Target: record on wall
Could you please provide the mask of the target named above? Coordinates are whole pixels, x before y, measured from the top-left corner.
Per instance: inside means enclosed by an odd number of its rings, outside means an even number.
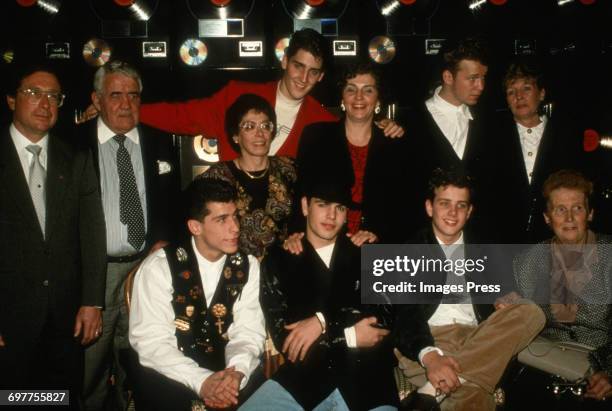
[[[207,162],[215,163],[219,161],[218,150],[218,143],[216,139],[208,139],[200,135],[193,137],[193,147],[196,154],[198,158]]]
[[[16,3],[23,8],[27,9],[36,10],[40,10],[45,14],[49,14],[53,15],[58,13],[62,5],[62,0],[16,0]]]
[[[208,51],[206,46],[204,42],[198,39],[192,39],[192,38],[184,41],[180,48],[179,52],[181,60],[187,65],[192,66],[197,66],[203,63],[206,59],[208,55]]]
[[[439,0],[376,0],[377,6],[383,16],[388,17],[397,17],[399,20],[409,18],[422,18],[426,19],[432,17],[439,5]]]
[[[282,4],[287,14],[296,19],[312,19],[335,18],[340,18],[345,12],[349,2],[348,0],[282,0]]]
[[[279,62],[281,61],[285,53],[285,51],[288,46],[290,41],[290,37],[285,37],[278,40],[278,41],[275,46],[275,55]]]
[[[395,44],[392,39],[386,36],[376,36],[370,40],[368,48],[370,57],[374,62],[381,64],[385,64],[390,62],[394,58],[396,53],[396,49]]]
[[[82,54],[84,59],[86,63],[94,67],[99,67],[105,64],[110,58],[112,53],[109,45],[103,40],[94,38],[86,42],[83,47]]]
[[[240,18],[247,18],[253,9],[254,5],[254,0],[186,0],[188,9],[196,19],[217,19]]]
[[[157,8],[159,0],[89,0],[91,8],[100,20],[131,20],[148,21],[151,17]]]

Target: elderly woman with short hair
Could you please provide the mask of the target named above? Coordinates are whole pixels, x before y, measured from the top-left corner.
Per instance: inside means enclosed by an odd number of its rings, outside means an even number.
[[[543,186],[543,191],[546,202],[545,220],[554,233],[553,238],[530,248],[517,257],[514,264],[514,270],[520,294],[541,304],[547,318],[547,323],[541,335],[552,340],[577,342],[594,348],[588,357],[593,373],[586,376],[589,382],[585,397],[602,400],[612,396],[612,282],[612,237],[592,232],[588,227],[593,215],[589,199],[593,190],[593,184],[581,174],[571,170],[561,170],[548,177]]]

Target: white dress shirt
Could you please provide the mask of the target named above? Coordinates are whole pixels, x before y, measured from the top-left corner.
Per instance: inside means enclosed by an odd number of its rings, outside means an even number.
[[[456,106],[443,99],[439,94],[441,90],[441,86],[435,90],[434,95],[425,102],[427,108],[438,126],[453,148],[458,157],[462,160],[467,141],[469,125],[469,121],[473,119],[470,111],[467,105],[463,104]]]
[[[47,171],[48,145],[48,134],[36,143],[34,143],[26,137],[16,128],[14,124],[10,125],[9,132],[12,140],[15,146],[24,174],[27,183],[29,179],[29,169],[34,157],[33,153],[30,152],[25,148],[30,145],[37,145],[41,147],[41,151],[39,155],[39,159],[42,166]]]
[[[335,242],[334,243],[320,248],[316,249],[316,251],[328,269],[330,266],[331,258],[334,250]],[[355,327],[351,326],[344,329],[344,332],[347,346],[350,348],[357,348],[356,334]],[[326,323],[325,318],[321,312],[317,312],[316,315],[319,320],[325,329]]]
[[[286,98],[280,91],[280,81],[277,88],[275,107],[275,112],[277,119],[277,127],[276,134],[271,143],[270,148],[269,155],[275,155],[287,139],[293,127],[303,100],[295,100]]]
[[[477,319],[472,304],[439,304],[436,310],[428,321],[428,326],[440,326],[452,324],[461,324],[473,326],[477,326]],[[464,246],[464,237],[462,232],[459,238],[453,244],[446,246],[436,235],[436,239],[442,247],[447,259],[451,258],[452,254],[457,246]],[[435,350],[442,354],[441,350],[430,346],[422,349],[419,353],[418,357],[421,364],[423,356],[428,353]]]
[[[98,147],[98,154],[102,203],[106,224],[107,254],[111,256],[119,256],[132,255],[143,250],[146,244],[143,244],[139,250],[135,250],[133,246],[128,242],[128,234],[127,225],[120,222],[120,185],[117,164],[117,151],[120,145],[112,138],[116,135],[99,117],[97,125]],[[144,168],[138,130],[135,128],[125,134],[126,138],[124,145],[130,156],[143,213],[146,233],[148,228],[146,190],[144,176]]]
[[[175,313],[171,304],[173,292],[171,275],[164,250],[160,249],[145,259],[135,277],[133,287],[131,309],[129,317],[129,342],[138,353],[141,364],[185,385],[198,394],[205,379],[212,375],[213,371],[200,367],[194,360],[186,356],[179,350],[175,333]],[[241,389],[246,385],[250,376],[259,363],[263,351],[266,334],[263,314],[259,302],[259,288],[260,272],[258,260],[249,254],[249,278],[233,308],[233,322],[229,327],[227,333],[229,340],[225,348],[226,367],[233,366],[245,376],[241,382]],[[192,238],[192,246],[196,253],[205,296],[208,304],[210,304],[222,271],[226,256],[215,262],[210,262],[200,255]]]
[[[547,121],[547,116],[540,116],[540,122],[537,126],[529,128],[524,126],[517,122],[516,123],[520,141],[525,167],[530,184],[531,183],[533,171],[539,147],[545,128]]]

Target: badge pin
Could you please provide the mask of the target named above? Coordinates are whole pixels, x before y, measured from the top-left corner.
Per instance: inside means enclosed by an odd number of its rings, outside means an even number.
[[[222,326],[224,325],[224,321],[221,319],[227,315],[227,308],[222,304],[215,304],[212,308],[211,312],[212,312],[213,316],[217,318],[217,320],[215,323],[218,329],[219,334],[223,333],[222,332]]]
[[[188,255],[185,249],[181,247],[178,247],[176,251],[176,256],[179,262],[186,262],[188,259]]]

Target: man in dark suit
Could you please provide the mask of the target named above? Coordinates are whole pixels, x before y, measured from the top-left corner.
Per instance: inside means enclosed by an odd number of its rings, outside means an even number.
[[[70,405],[78,409],[78,396],[82,375],[82,350],[78,344],[88,344],[98,336],[102,326],[100,309],[104,302],[105,248],[104,220],[90,152],[75,149],[50,132],[57,120],[58,110],[64,99],[57,76],[48,67],[38,66],[18,69],[13,87],[7,97],[8,104],[13,113],[13,123],[3,131],[0,145],[0,290],[0,388],[70,389]]]
[[[552,173],[564,168],[583,169],[583,150],[581,146],[581,134],[574,117],[556,109],[549,118],[540,110],[546,96],[542,71],[534,62],[526,60],[517,60],[510,65],[506,72],[503,82],[504,90],[510,113],[504,112],[497,121],[498,131],[495,135],[498,153],[496,156],[498,173],[496,178],[500,196],[511,196],[513,202],[500,202],[500,207],[506,204],[511,208],[503,212],[504,217],[500,231],[502,235],[501,240],[508,243],[536,243],[550,237],[551,233],[541,216],[545,208],[542,193],[543,182]]]
[[[400,366],[411,382],[420,387],[407,408],[422,409],[423,402],[435,406],[435,394],[443,392],[436,398],[442,410],[494,410],[493,392],[509,361],[535,337],[544,325],[544,315],[540,308],[533,304],[509,304],[500,299],[494,306],[479,304],[483,297],[474,291],[466,292],[466,281],[473,281],[479,284],[499,284],[502,290],[509,290],[497,267],[493,274],[485,266],[481,274],[475,271],[470,274],[450,271],[439,271],[427,274],[438,284],[453,285],[460,291],[445,295],[438,293],[431,296],[431,304],[422,306],[422,316],[429,326],[426,330],[426,338],[420,338],[421,344],[418,348],[418,362],[400,356]],[[464,228],[471,215],[473,208],[471,201],[472,184],[463,171],[435,169],[431,178],[425,208],[432,222],[412,242],[435,245],[433,257],[443,260],[470,259],[483,254],[476,245],[469,244]],[[508,260],[508,277],[512,277]]]
[[[353,244],[350,239],[340,234],[348,216],[346,204],[350,203],[350,186],[344,182],[333,182],[334,174],[330,172],[319,180],[306,183],[301,203],[306,219],[306,234],[302,241],[303,251],[297,256],[279,246],[273,247],[262,263],[262,306],[274,343],[284,354],[286,361],[274,375],[240,408],[245,410],[312,409],[318,405],[323,409],[335,403],[342,409],[367,410],[382,406],[397,406],[399,398],[395,385],[392,372],[395,362],[389,330],[393,324],[391,315],[378,307],[369,307],[361,304],[360,273],[360,249]]]
[[[125,373],[119,360],[119,353],[128,348],[127,332],[128,327],[123,288],[125,277],[139,262],[149,250],[158,248],[173,237],[174,210],[171,205],[177,202],[179,197],[179,179],[177,163],[169,137],[155,136],[155,131],[138,125],[142,81],[137,71],[125,62],[113,61],[97,70],[94,81],[93,103],[101,114],[98,120],[83,125],[77,138],[91,147],[98,175],[106,224],[108,262],[103,334],[97,342],[86,350],[84,389],[86,408],[90,410],[100,410],[108,400],[117,407],[125,408],[125,397],[124,387]],[[115,377],[115,395],[110,398],[108,386],[111,374]]]
[[[448,41],[440,52],[441,61],[440,84],[434,91],[432,96],[419,107],[409,114],[409,143],[413,147],[410,154],[414,170],[412,183],[415,200],[409,213],[415,216],[413,229],[419,229],[428,221],[422,209],[429,177],[435,168],[463,167],[475,178],[479,193],[484,193],[488,190],[479,188],[486,182],[485,176],[488,149],[482,116],[478,116],[474,109],[485,88],[485,80],[488,70],[488,58],[486,49],[479,39],[469,38],[459,41]],[[479,218],[487,212],[484,199],[478,202]]]

